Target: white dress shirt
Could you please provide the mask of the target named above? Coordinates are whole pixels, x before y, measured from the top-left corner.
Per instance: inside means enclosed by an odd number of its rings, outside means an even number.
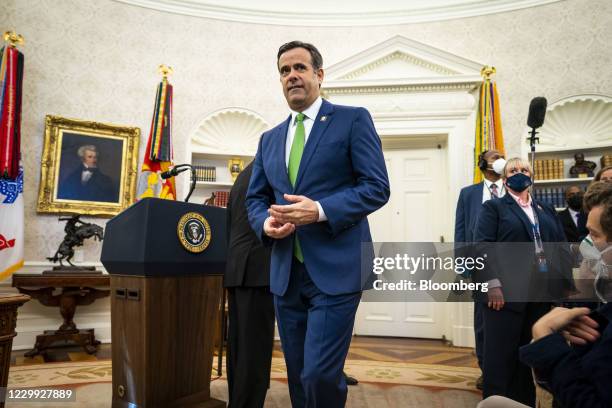
[[[304,147],[305,149],[316,118],[322,104],[322,98],[319,96],[310,107],[301,112],[305,115],[303,122],[305,132]],[[285,148],[285,160],[287,169],[292,145],[297,127],[297,122],[296,117],[299,112],[291,110],[291,121],[287,132]],[[315,202],[318,208],[319,214],[318,222],[326,221],[327,219],[322,207],[318,201]]]
[[[509,193],[512,198],[516,201],[519,206],[527,216],[531,222],[531,224],[535,224],[534,210],[533,209],[531,196],[529,194],[528,196],[528,200],[526,203],[521,200],[520,201],[520,197],[512,193]]]
[[[304,148],[305,147],[319,111],[322,104],[322,98],[318,97],[313,103],[313,104],[302,112],[305,116],[303,121],[305,132]],[[288,128],[285,149],[285,157],[286,167],[288,167],[289,157],[297,125],[296,117],[299,112],[291,110],[291,120],[290,125]]]
[[[568,210],[575,225],[578,226],[578,218],[579,212],[572,209],[568,207]]]
[[[483,203],[491,199],[491,185],[494,184],[497,186],[498,197],[500,198],[504,196],[506,192],[506,190],[501,179],[498,180],[494,183],[486,179],[484,179],[483,197],[482,202]]]
[[[87,165],[83,164],[83,170],[81,174],[81,184],[86,184],[91,178],[93,174],[92,171],[87,170],[90,168]]]

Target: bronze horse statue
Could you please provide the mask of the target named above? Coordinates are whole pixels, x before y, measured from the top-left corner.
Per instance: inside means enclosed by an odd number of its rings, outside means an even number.
[[[53,257],[48,257],[47,260],[54,262],[59,262],[62,267],[64,266],[62,261],[66,260],[71,266],[75,267],[71,260],[74,255],[74,247],[83,245],[84,240],[92,237],[96,240],[101,241],[103,240],[103,228],[98,225],[91,223],[85,223],[79,220],[80,215],[76,215],[68,218],[59,218],[59,221],[67,221],[66,225],[64,229],[66,234],[58,249]]]

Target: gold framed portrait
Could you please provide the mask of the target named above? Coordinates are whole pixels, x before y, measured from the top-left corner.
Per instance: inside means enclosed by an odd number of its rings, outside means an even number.
[[[140,139],[140,128],[121,126],[89,121],[71,119],[58,116],[46,115],[45,123],[44,146],[41,161],[41,175],[37,211],[41,213],[53,213],[76,214],[110,217],[115,215],[134,203],[138,162],[138,150]]]

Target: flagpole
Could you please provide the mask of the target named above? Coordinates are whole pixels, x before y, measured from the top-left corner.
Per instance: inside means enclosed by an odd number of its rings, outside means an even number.
[[[164,64],[160,64],[158,68],[158,72],[162,75],[162,81],[167,82],[167,80],[168,76],[173,74],[173,68]]]
[[[6,31],[3,35],[3,39],[8,46],[15,48],[19,45],[23,45],[25,42],[25,40],[22,35],[18,34],[14,31]]]
[[[25,239],[23,191],[23,169],[20,165],[20,137],[22,84],[23,66],[23,55],[16,47],[25,44],[23,36],[13,31],[5,31],[2,37],[5,45],[0,62],[2,74],[0,80],[7,92],[0,102],[0,183],[0,198],[0,229],[4,235],[0,240],[5,246],[0,257],[0,281],[5,280],[24,266],[24,247]]]
[[[493,119],[489,116],[484,124],[486,129],[488,127],[489,131],[484,133],[484,145],[482,151],[489,150],[493,148],[497,148],[495,141],[495,130],[494,126],[490,126],[493,124]],[[496,68],[492,66],[485,65],[481,70],[481,75],[483,79],[483,86],[485,86],[485,95],[487,98],[491,98],[491,94],[490,90],[491,84],[491,79],[494,74],[496,74]],[[488,101],[487,106],[492,106],[493,102],[489,99],[484,100]],[[494,113],[487,108],[484,112],[488,112],[490,116]],[[493,134],[493,137],[490,135]]]
[[[492,75],[496,73],[496,68],[493,66],[483,66],[483,67],[480,72],[484,80],[491,80]]]

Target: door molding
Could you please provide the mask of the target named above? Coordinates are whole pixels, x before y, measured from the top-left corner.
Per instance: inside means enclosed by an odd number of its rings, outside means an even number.
[[[329,67],[326,71],[326,79],[322,88],[323,95],[333,103],[366,107],[372,115],[376,129],[385,146],[401,145],[404,139],[446,141],[445,174],[449,187],[443,212],[443,235],[448,243],[454,235],[454,221],[455,207],[460,189],[471,183],[473,172],[472,160],[475,130],[477,90],[481,82],[480,69],[484,64],[399,36],[390,39]],[[473,346],[473,315],[470,303],[448,303],[444,309],[448,312],[445,327],[446,337],[458,346]]]

